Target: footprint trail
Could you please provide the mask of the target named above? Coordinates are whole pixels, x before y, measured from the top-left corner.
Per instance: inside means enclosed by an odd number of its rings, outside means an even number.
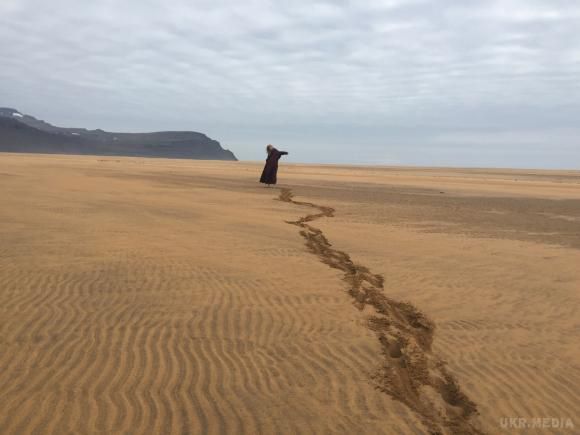
[[[344,273],[343,279],[355,306],[360,310],[369,310],[368,326],[375,334],[381,345],[383,358],[380,369],[372,376],[379,389],[415,412],[431,434],[484,434],[475,421],[478,414],[476,404],[469,399],[446,367],[445,362],[433,354],[431,349],[436,325],[413,305],[387,297],[384,293],[384,276],[372,273],[367,267],[354,263],[348,253],[335,249],[320,229],[312,226],[310,222],[323,217],[333,217],[335,210],[330,207],[295,200],[291,189],[282,188],[278,200],[296,205],[310,207],[318,211],[287,223],[298,227],[309,251],[317,256],[321,262]]]

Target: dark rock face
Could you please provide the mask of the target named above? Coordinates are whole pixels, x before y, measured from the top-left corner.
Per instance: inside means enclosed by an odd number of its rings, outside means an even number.
[[[238,160],[231,151],[223,149],[218,142],[201,133],[186,131],[176,131],[145,133],[120,133],[106,132],[102,130],[90,130],[79,128],[65,128],[57,127],[11,108],[0,108],[0,152],[13,152],[34,153],[125,156],[158,157],[192,159],[223,160]]]

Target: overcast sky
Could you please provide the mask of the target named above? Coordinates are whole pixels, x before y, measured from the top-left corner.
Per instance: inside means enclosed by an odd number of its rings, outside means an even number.
[[[0,106],[11,107],[58,125],[121,131],[194,130],[208,134],[242,159],[263,159],[267,142],[291,152],[290,161],[388,164],[580,168],[580,1],[576,0],[373,0],[321,2],[312,1],[132,0],[0,0]]]

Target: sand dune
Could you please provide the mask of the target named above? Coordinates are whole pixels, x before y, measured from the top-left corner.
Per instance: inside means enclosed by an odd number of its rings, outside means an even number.
[[[517,429],[501,427],[505,417],[571,419],[576,428],[540,428],[530,433],[576,433],[580,424],[580,355],[577,348],[580,337],[580,174],[576,172],[378,168],[284,165],[280,172],[281,188],[267,189],[256,184],[261,164],[120,158],[2,155],[0,162],[0,350],[0,433],[209,433],[403,433],[511,433]]]

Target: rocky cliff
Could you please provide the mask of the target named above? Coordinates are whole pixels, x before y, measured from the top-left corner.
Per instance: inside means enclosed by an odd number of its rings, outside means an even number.
[[[189,131],[170,131],[147,133],[116,133],[99,130],[89,130],[81,128],[67,128],[57,127],[48,123],[10,108],[0,108],[0,152],[48,153],[65,154],[154,157],[219,160],[237,160],[232,152],[221,147],[220,143],[201,133]]]

